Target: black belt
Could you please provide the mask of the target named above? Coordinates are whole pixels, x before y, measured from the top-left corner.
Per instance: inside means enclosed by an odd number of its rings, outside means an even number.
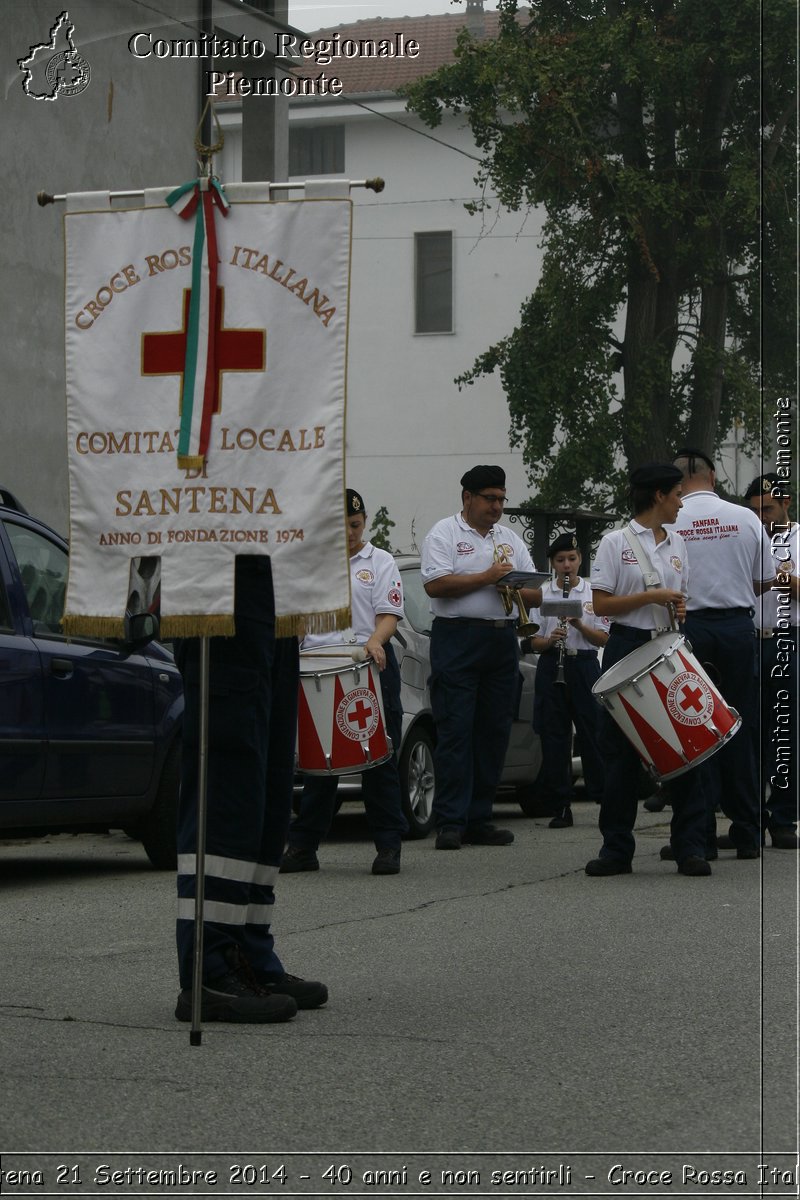
[[[612,622],[610,628],[610,636],[616,635],[616,637],[641,644],[652,639],[656,632],[669,632],[667,631],[658,631],[642,629],[615,622]]]
[[[438,620],[446,621],[450,624],[461,624],[465,625],[486,627],[503,628],[516,625],[515,619],[489,619],[462,617],[457,617],[449,618],[439,617]]]
[[[705,619],[716,619],[737,616],[747,616],[751,618],[754,616],[754,609],[747,607],[735,607],[733,608],[703,608],[687,611],[687,617],[699,617]]]

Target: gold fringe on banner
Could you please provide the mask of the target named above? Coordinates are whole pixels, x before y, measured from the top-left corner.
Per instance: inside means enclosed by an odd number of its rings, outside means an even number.
[[[165,638],[222,637],[233,637],[235,632],[234,614],[205,615],[199,614],[187,614],[185,615],[165,615],[160,618],[160,637]]]
[[[75,636],[113,638],[122,639],[125,635],[125,622],[123,617],[105,617],[82,614],[65,614],[62,620],[61,629],[66,636]]]
[[[306,633],[320,634],[346,629],[351,625],[351,609],[347,607],[323,613],[312,613],[283,615],[276,618],[276,637],[303,637]]]
[[[205,464],[205,458],[201,455],[197,456],[189,455],[179,455],[177,461],[178,469],[202,469]]]

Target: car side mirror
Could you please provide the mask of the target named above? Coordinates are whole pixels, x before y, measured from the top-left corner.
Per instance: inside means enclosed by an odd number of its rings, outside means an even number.
[[[125,646],[132,650],[140,649],[152,641],[158,638],[160,630],[160,623],[158,618],[155,614],[148,612],[134,614],[125,617]]]

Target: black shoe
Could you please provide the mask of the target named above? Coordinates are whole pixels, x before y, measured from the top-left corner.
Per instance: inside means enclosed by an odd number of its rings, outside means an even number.
[[[573,827],[573,817],[571,807],[567,806],[560,814],[556,816],[549,822],[548,827],[554,829]]]
[[[661,847],[659,854],[662,861],[675,861],[675,856],[671,844]],[[718,855],[716,849],[708,849],[704,856],[706,862],[717,861]]]
[[[596,858],[587,863],[585,869],[585,874],[596,877],[617,875],[631,873],[632,869],[631,863],[623,860],[610,858]]]
[[[488,823],[482,823],[466,827],[461,839],[465,844],[495,846],[506,845],[514,842],[514,835],[510,830],[502,829]]]
[[[401,868],[401,849],[392,847],[378,848],[378,852],[372,864],[371,871],[373,875],[394,875],[399,873]]]
[[[462,837],[461,830],[457,827],[449,827],[445,826],[438,831],[435,844],[436,850],[460,850],[462,843]]]
[[[749,860],[758,859],[760,856],[760,850],[757,846],[744,847],[746,848],[739,847],[736,851],[736,858],[742,860]]]
[[[800,841],[792,826],[787,827],[780,827],[770,830],[771,843],[774,848],[783,849],[793,849],[797,850],[800,846]]]
[[[725,834],[717,836],[717,845],[718,849],[736,849],[736,846],[730,834]]]
[[[678,872],[687,876],[709,876],[712,874],[710,865],[705,858],[701,858],[697,856],[689,856],[678,864]]]
[[[308,1010],[318,1008],[325,1004],[328,998],[328,989],[326,985],[317,981],[308,981],[294,975],[286,973],[278,977],[272,977],[256,972],[259,984],[269,995],[290,997],[295,1003],[298,1009]]]
[[[201,1018],[203,1022],[220,1021],[234,1023],[275,1023],[290,1020],[298,1011],[298,1004],[292,996],[285,994],[271,994],[260,985],[250,965],[234,945],[225,955],[230,970],[202,987],[201,1006]],[[190,1022],[192,1014],[192,989],[185,989],[180,992],[175,1009],[176,1019]]]
[[[290,845],[285,850],[281,860],[280,873],[288,873],[319,870],[319,863],[315,851],[304,847]]]

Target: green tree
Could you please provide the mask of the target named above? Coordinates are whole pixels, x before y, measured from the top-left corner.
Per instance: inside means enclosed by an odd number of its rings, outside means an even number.
[[[465,113],[482,158],[476,180],[487,208],[490,189],[512,211],[539,205],[544,213],[541,275],[512,333],[485,351],[457,381],[462,386],[498,369],[510,406],[512,439],[522,450],[539,503],[613,505],[623,492],[624,472],[610,466],[617,450],[627,465],[668,457],[680,441],[714,450],[736,418],[749,432],[751,447],[759,435],[761,406],[793,381],[796,316],[792,287],[794,276],[794,0],[535,0],[519,12],[517,0],[499,0],[500,28],[498,38],[481,42],[462,32],[455,61],[409,88],[409,107],[434,127],[446,109]],[[769,279],[760,270],[761,255],[770,268]]]
[[[395,526],[395,522],[390,519],[386,506],[380,506],[376,511],[371,521],[370,540],[374,546],[393,553],[390,542],[391,531]]]

